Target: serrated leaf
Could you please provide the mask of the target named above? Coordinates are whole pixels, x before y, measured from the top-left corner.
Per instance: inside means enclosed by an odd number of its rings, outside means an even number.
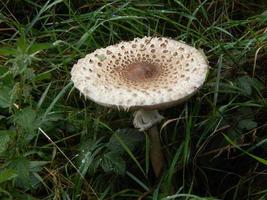
[[[250,130],[257,127],[257,122],[256,122],[251,119],[244,119],[238,122],[238,128],[248,130]]]
[[[100,164],[104,171],[108,173],[108,172],[112,172],[116,173],[120,175],[123,175],[125,172],[126,168],[126,164],[125,162],[120,155],[114,152],[109,152],[105,154],[104,155],[100,163]]]
[[[8,87],[4,86],[0,87],[0,107],[3,108],[7,108],[11,106],[11,93],[12,89]]]
[[[34,136],[35,135],[35,131],[38,127],[39,126],[39,122],[37,119],[37,114],[35,110],[34,111],[31,107],[27,107],[16,113],[14,117],[14,121],[23,131],[27,140],[31,140]]]
[[[4,86],[12,88],[10,87],[13,87],[14,83],[14,79],[12,75],[8,69],[9,68],[1,67],[0,65],[0,87]]]
[[[3,108],[7,108],[11,106],[11,92],[14,84],[14,80],[11,73],[9,72],[7,68],[1,67],[0,68],[0,107]]]
[[[10,180],[16,177],[17,176],[16,171],[17,170],[11,169],[6,169],[2,171],[0,171],[0,183],[2,183],[6,181]]]
[[[16,172],[18,176],[16,178],[16,182],[17,186],[21,187],[22,188],[27,188],[29,187],[31,182],[30,179],[30,162],[27,158],[20,156],[22,157],[20,157],[13,161],[12,165],[14,166],[14,169],[16,169]]]
[[[7,135],[1,135],[0,133],[0,154],[6,151],[6,150],[8,146],[9,140],[10,142],[10,137]]]

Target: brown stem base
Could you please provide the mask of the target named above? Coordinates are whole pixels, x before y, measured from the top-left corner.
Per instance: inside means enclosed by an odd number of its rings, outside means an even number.
[[[163,170],[164,162],[164,158],[161,145],[159,134],[158,130],[156,126],[154,126],[148,130],[150,142],[150,158],[155,175],[158,179],[161,175]]]

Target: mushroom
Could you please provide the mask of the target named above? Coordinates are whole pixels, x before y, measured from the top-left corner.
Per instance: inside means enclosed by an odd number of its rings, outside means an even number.
[[[133,125],[141,131],[148,131],[150,143],[150,157],[153,169],[156,177],[160,177],[164,163],[164,157],[162,152],[159,134],[156,125],[164,118],[159,114],[158,110],[167,108],[183,102],[197,92],[204,82],[208,69],[208,62],[203,52],[182,42],[176,41],[172,39],[161,37],[146,37],[142,38],[136,38],[132,41],[127,42],[123,42],[103,48],[98,49],[79,60],[73,67],[71,71],[71,79],[76,87],[84,96],[101,105],[127,111],[135,111]]]

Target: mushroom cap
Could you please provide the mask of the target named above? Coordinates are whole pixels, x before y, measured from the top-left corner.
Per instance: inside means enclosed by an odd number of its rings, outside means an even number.
[[[96,50],[78,61],[73,67],[71,71],[71,79],[80,92],[93,101],[101,105],[127,110],[148,109],[162,109],[167,108],[184,101],[190,97],[201,87],[205,80],[208,70],[208,62],[203,52],[182,42],[167,38],[161,37],[146,37],[142,38],[136,38],[132,41],[120,43]]]

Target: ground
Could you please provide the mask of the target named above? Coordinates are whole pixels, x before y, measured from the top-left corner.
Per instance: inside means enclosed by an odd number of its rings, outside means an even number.
[[[117,200],[134,199],[265,199],[267,195],[267,147],[266,143],[267,121],[267,1],[231,0],[190,1],[180,0],[139,0],[133,1],[119,0],[115,1],[105,0],[92,1],[88,0],[46,0],[1,0],[0,5],[0,167],[0,199],[113,199]],[[166,162],[164,172],[160,180],[155,180],[149,159],[149,143],[147,134],[136,131],[133,127],[131,113],[117,111],[100,106],[81,96],[70,80],[70,70],[77,60],[98,48],[144,36],[163,36],[183,41],[204,51],[209,62],[210,68],[206,82],[197,94],[187,102],[160,112],[165,118],[160,125],[162,143]]]

